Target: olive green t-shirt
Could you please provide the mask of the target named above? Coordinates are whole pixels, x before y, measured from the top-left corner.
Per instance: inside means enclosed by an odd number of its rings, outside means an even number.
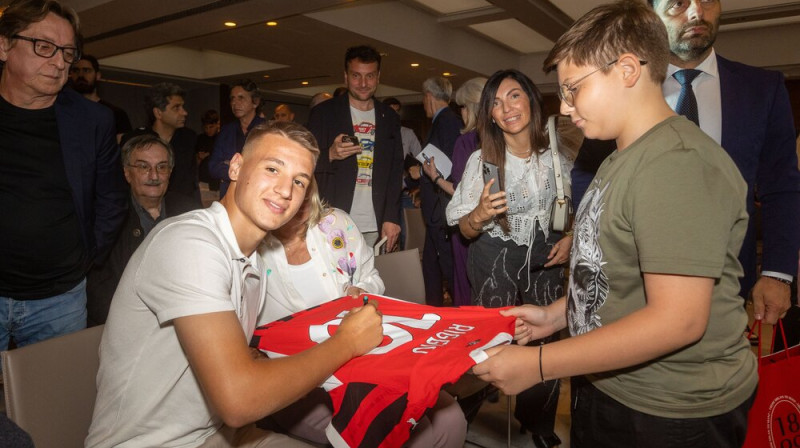
[[[708,417],[730,411],[750,397],[757,384],[756,360],[743,334],[747,319],[737,280],[743,272],[737,258],[747,226],[746,185],[734,163],[722,148],[684,117],[671,117],[657,125],[624,150],[613,152],[601,166],[577,211],[569,288],[568,322],[571,335],[582,334],[612,323],[647,305],[642,273],[672,274],[715,278],[710,316],[706,332],[698,342],[646,363],[621,370],[592,375],[590,379],[597,388],[630,408],[652,415],[673,418]],[[631,346],[640,343],[631,339]]]

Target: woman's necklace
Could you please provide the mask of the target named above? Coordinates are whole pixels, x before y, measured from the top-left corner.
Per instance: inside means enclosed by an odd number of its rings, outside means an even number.
[[[513,152],[510,148],[511,147],[507,147],[506,150],[512,155],[520,159],[523,159],[525,163],[529,163],[531,160],[533,154],[533,150],[529,148],[526,152],[525,150],[526,155],[519,155]]]

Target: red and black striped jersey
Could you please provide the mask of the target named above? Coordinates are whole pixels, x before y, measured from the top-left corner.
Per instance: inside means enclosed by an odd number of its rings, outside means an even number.
[[[486,358],[485,349],[510,342],[514,331],[514,317],[502,317],[497,310],[477,307],[443,308],[416,304],[369,294],[369,300],[376,300],[383,317],[384,342],[367,354],[353,359],[341,367],[322,385],[332,397],[334,415],[325,433],[334,447],[399,447],[409,438],[410,431],[426,410],[434,405],[442,386],[455,382],[472,366]],[[333,334],[347,311],[364,303],[361,298],[344,297],[257,328],[251,345],[258,348],[271,357],[287,356],[300,352],[326,340]]]

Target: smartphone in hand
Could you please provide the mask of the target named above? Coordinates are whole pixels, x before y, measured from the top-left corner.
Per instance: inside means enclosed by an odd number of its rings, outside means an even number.
[[[354,145],[360,145],[359,139],[356,136],[352,135],[344,135],[342,139],[342,142],[348,142]]]
[[[490,187],[489,193],[492,194],[500,192],[500,182],[498,170],[497,166],[491,163],[487,162],[483,162],[483,176],[484,184],[488,183],[490,179],[494,179],[494,183]]]

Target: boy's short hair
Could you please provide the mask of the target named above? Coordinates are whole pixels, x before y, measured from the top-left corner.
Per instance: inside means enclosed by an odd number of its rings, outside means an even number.
[[[268,121],[267,123],[258,125],[249,131],[244,146],[242,150],[242,154],[247,153],[257,140],[267,135],[278,135],[293,141],[312,153],[315,165],[320,153],[317,141],[313,134],[304,127],[293,122]]]
[[[579,66],[603,67],[603,73],[610,69],[605,66],[624,53],[631,53],[647,63],[651,80],[660,85],[665,80],[670,51],[667,32],[663,23],[653,10],[640,0],[621,0],[614,3],[598,6],[576,21],[558,40],[543,63],[543,70],[548,73],[556,68],[557,64],[563,61]]]
[[[220,122],[220,117],[217,111],[213,109],[208,109],[210,110],[205,111],[201,118],[202,125],[211,125],[216,124]]]

